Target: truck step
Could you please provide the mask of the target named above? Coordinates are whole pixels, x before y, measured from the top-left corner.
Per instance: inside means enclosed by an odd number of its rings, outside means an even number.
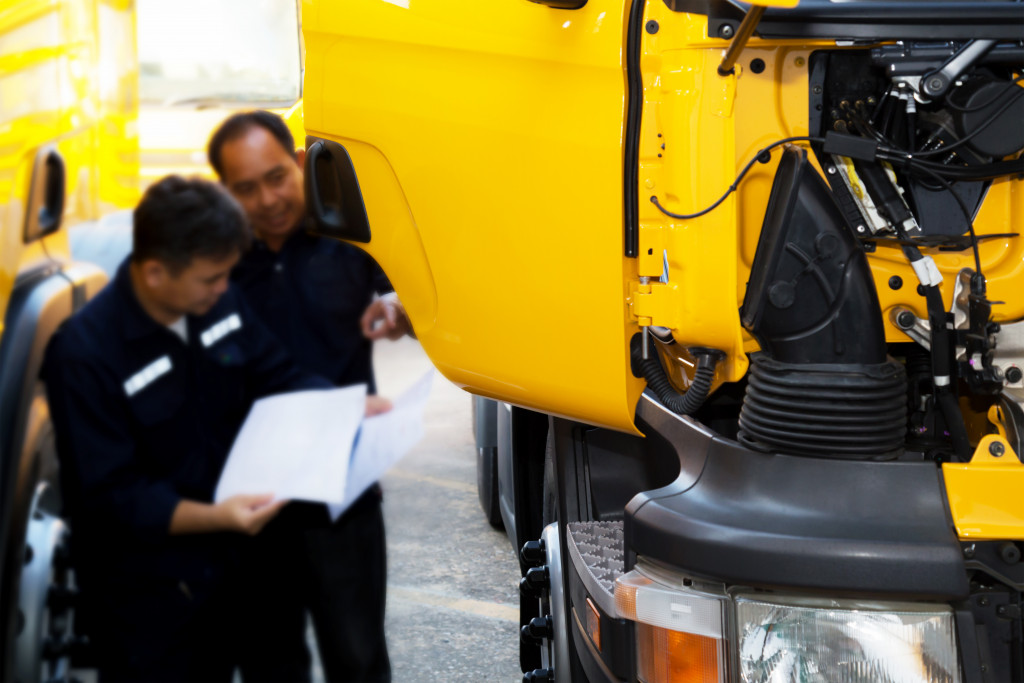
[[[601,609],[608,615],[617,616],[614,597],[615,579],[625,572],[624,559],[624,542],[623,523],[619,521],[604,522],[600,521],[572,522],[567,525],[567,532],[569,556],[587,591]]]

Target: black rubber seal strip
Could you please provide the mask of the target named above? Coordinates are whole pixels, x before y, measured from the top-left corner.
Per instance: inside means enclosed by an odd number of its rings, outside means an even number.
[[[643,84],[640,66],[640,47],[642,36],[645,0],[633,0],[630,11],[627,32],[626,69],[627,73],[627,106],[623,179],[624,233],[624,249],[626,257],[636,257],[638,253],[639,230],[638,191],[639,149],[640,126],[642,118],[643,100]]]

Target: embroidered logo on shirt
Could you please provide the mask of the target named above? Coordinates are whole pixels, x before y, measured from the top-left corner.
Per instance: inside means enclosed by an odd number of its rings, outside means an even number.
[[[126,381],[123,386],[128,397],[132,396],[172,369],[172,365],[170,357],[165,355],[149,364]]]
[[[232,332],[241,328],[242,324],[239,314],[235,313],[218,322],[203,332],[200,336],[201,341],[204,347],[209,347]]]

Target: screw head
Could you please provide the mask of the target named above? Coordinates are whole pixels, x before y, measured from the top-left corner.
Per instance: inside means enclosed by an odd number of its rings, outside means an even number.
[[[997,441],[993,441],[989,447],[989,453],[995,457],[1001,457],[1005,452],[1005,446],[1001,442]]]
[[[1005,370],[1005,377],[1006,381],[1012,384],[1020,382],[1024,377],[1024,372],[1018,366],[1011,366]]]
[[[726,23],[722,25],[719,29],[718,33],[720,38],[727,39],[731,39],[735,34],[735,30],[731,24]]]
[[[645,25],[646,31],[650,34],[656,34],[659,30],[660,27],[658,22],[655,20],[649,20]]]
[[[938,78],[933,78],[929,80],[928,85],[929,90],[933,92],[938,91],[942,88],[944,83],[942,79]]]
[[[899,276],[895,275],[889,278],[888,284],[890,288],[894,290],[899,290],[903,285],[903,279]]]
[[[970,559],[974,557],[976,552],[975,545],[971,543],[970,545],[964,546],[962,550],[963,555],[965,558]],[[983,607],[987,602],[987,598],[982,597],[979,602]]]

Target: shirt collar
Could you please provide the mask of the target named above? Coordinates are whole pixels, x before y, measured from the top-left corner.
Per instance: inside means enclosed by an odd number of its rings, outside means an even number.
[[[314,240],[313,236],[309,235],[301,224],[297,229],[293,230],[285,240],[277,254],[283,254],[296,246]],[[263,252],[273,254],[263,239],[256,236],[253,240],[253,248]]]
[[[123,323],[123,330],[125,338],[129,340],[135,340],[158,332],[168,332],[167,328],[153,319],[142,307],[133,288],[130,271],[130,255],[120,265],[111,284],[119,301],[119,306]]]

